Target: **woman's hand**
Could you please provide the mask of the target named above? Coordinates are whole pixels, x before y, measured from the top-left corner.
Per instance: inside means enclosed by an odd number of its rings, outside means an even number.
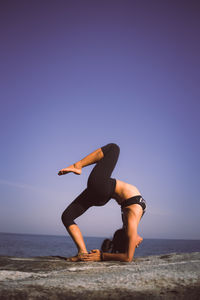
[[[80,261],[101,261],[101,251],[97,249],[93,250],[92,250],[87,254],[82,254],[80,259],[82,260]]]

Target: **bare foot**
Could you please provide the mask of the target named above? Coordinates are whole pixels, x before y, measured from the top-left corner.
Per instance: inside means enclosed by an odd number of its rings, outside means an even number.
[[[76,164],[72,164],[74,165],[71,165],[68,167],[60,170],[58,173],[59,177],[61,175],[67,174],[71,172],[72,172],[77,175],[80,175],[82,172],[82,168],[78,167]]]
[[[143,240],[143,238],[142,237],[138,235],[137,238],[136,244],[136,248],[139,247],[139,246]]]

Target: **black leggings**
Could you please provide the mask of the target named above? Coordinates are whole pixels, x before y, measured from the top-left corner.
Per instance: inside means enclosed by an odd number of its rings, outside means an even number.
[[[116,184],[116,180],[110,177],[112,173],[117,162],[120,150],[119,146],[113,143],[110,143],[105,146],[101,147],[101,149],[104,155],[102,159],[97,162],[90,174],[87,184],[87,188],[66,208],[62,215],[62,222],[66,228],[73,224],[77,224],[73,221],[85,212],[89,208],[93,206],[102,206],[106,204],[112,197],[113,193],[114,193]]]

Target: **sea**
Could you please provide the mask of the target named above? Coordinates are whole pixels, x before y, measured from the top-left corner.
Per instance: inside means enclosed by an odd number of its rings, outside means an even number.
[[[3,256],[28,257],[49,256],[54,256],[69,257],[76,254],[77,252],[76,248],[70,236],[43,235],[25,234],[4,233],[0,233],[0,255]],[[144,239],[141,245],[136,249],[134,257],[168,254],[169,253],[183,253],[200,252],[200,240],[167,239]],[[84,238],[88,251],[94,249],[100,249],[102,243],[105,238],[103,237],[84,237]]]

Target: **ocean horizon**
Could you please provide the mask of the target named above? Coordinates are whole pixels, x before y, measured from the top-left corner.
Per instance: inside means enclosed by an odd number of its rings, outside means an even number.
[[[31,257],[40,256],[61,256],[68,257],[76,254],[77,250],[70,236],[58,235],[37,234],[7,233],[0,233],[0,255],[3,256]],[[184,239],[162,239],[144,238],[142,244],[137,248],[135,252],[135,257],[144,256],[154,255],[158,255],[170,253],[183,253],[200,252],[200,240]],[[96,237],[84,236],[84,238],[88,251],[95,249],[100,249],[101,245],[103,241],[106,237]]]
[[[16,235],[28,235],[33,236],[31,235],[38,236],[47,236],[66,237],[69,235],[61,234],[56,234],[38,233],[25,233],[9,232],[0,232],[0,236],[1,234]],[[200,241],[200,239],[190,238],[156,238],[150,237],[148,238],[144,237],[144,239],[162,240],[185,240],[185,241],[189,240]],[[87,235],[83,237],[86,238],[84,237],[94,238],[111,238],[111,236],[87,236]]]

